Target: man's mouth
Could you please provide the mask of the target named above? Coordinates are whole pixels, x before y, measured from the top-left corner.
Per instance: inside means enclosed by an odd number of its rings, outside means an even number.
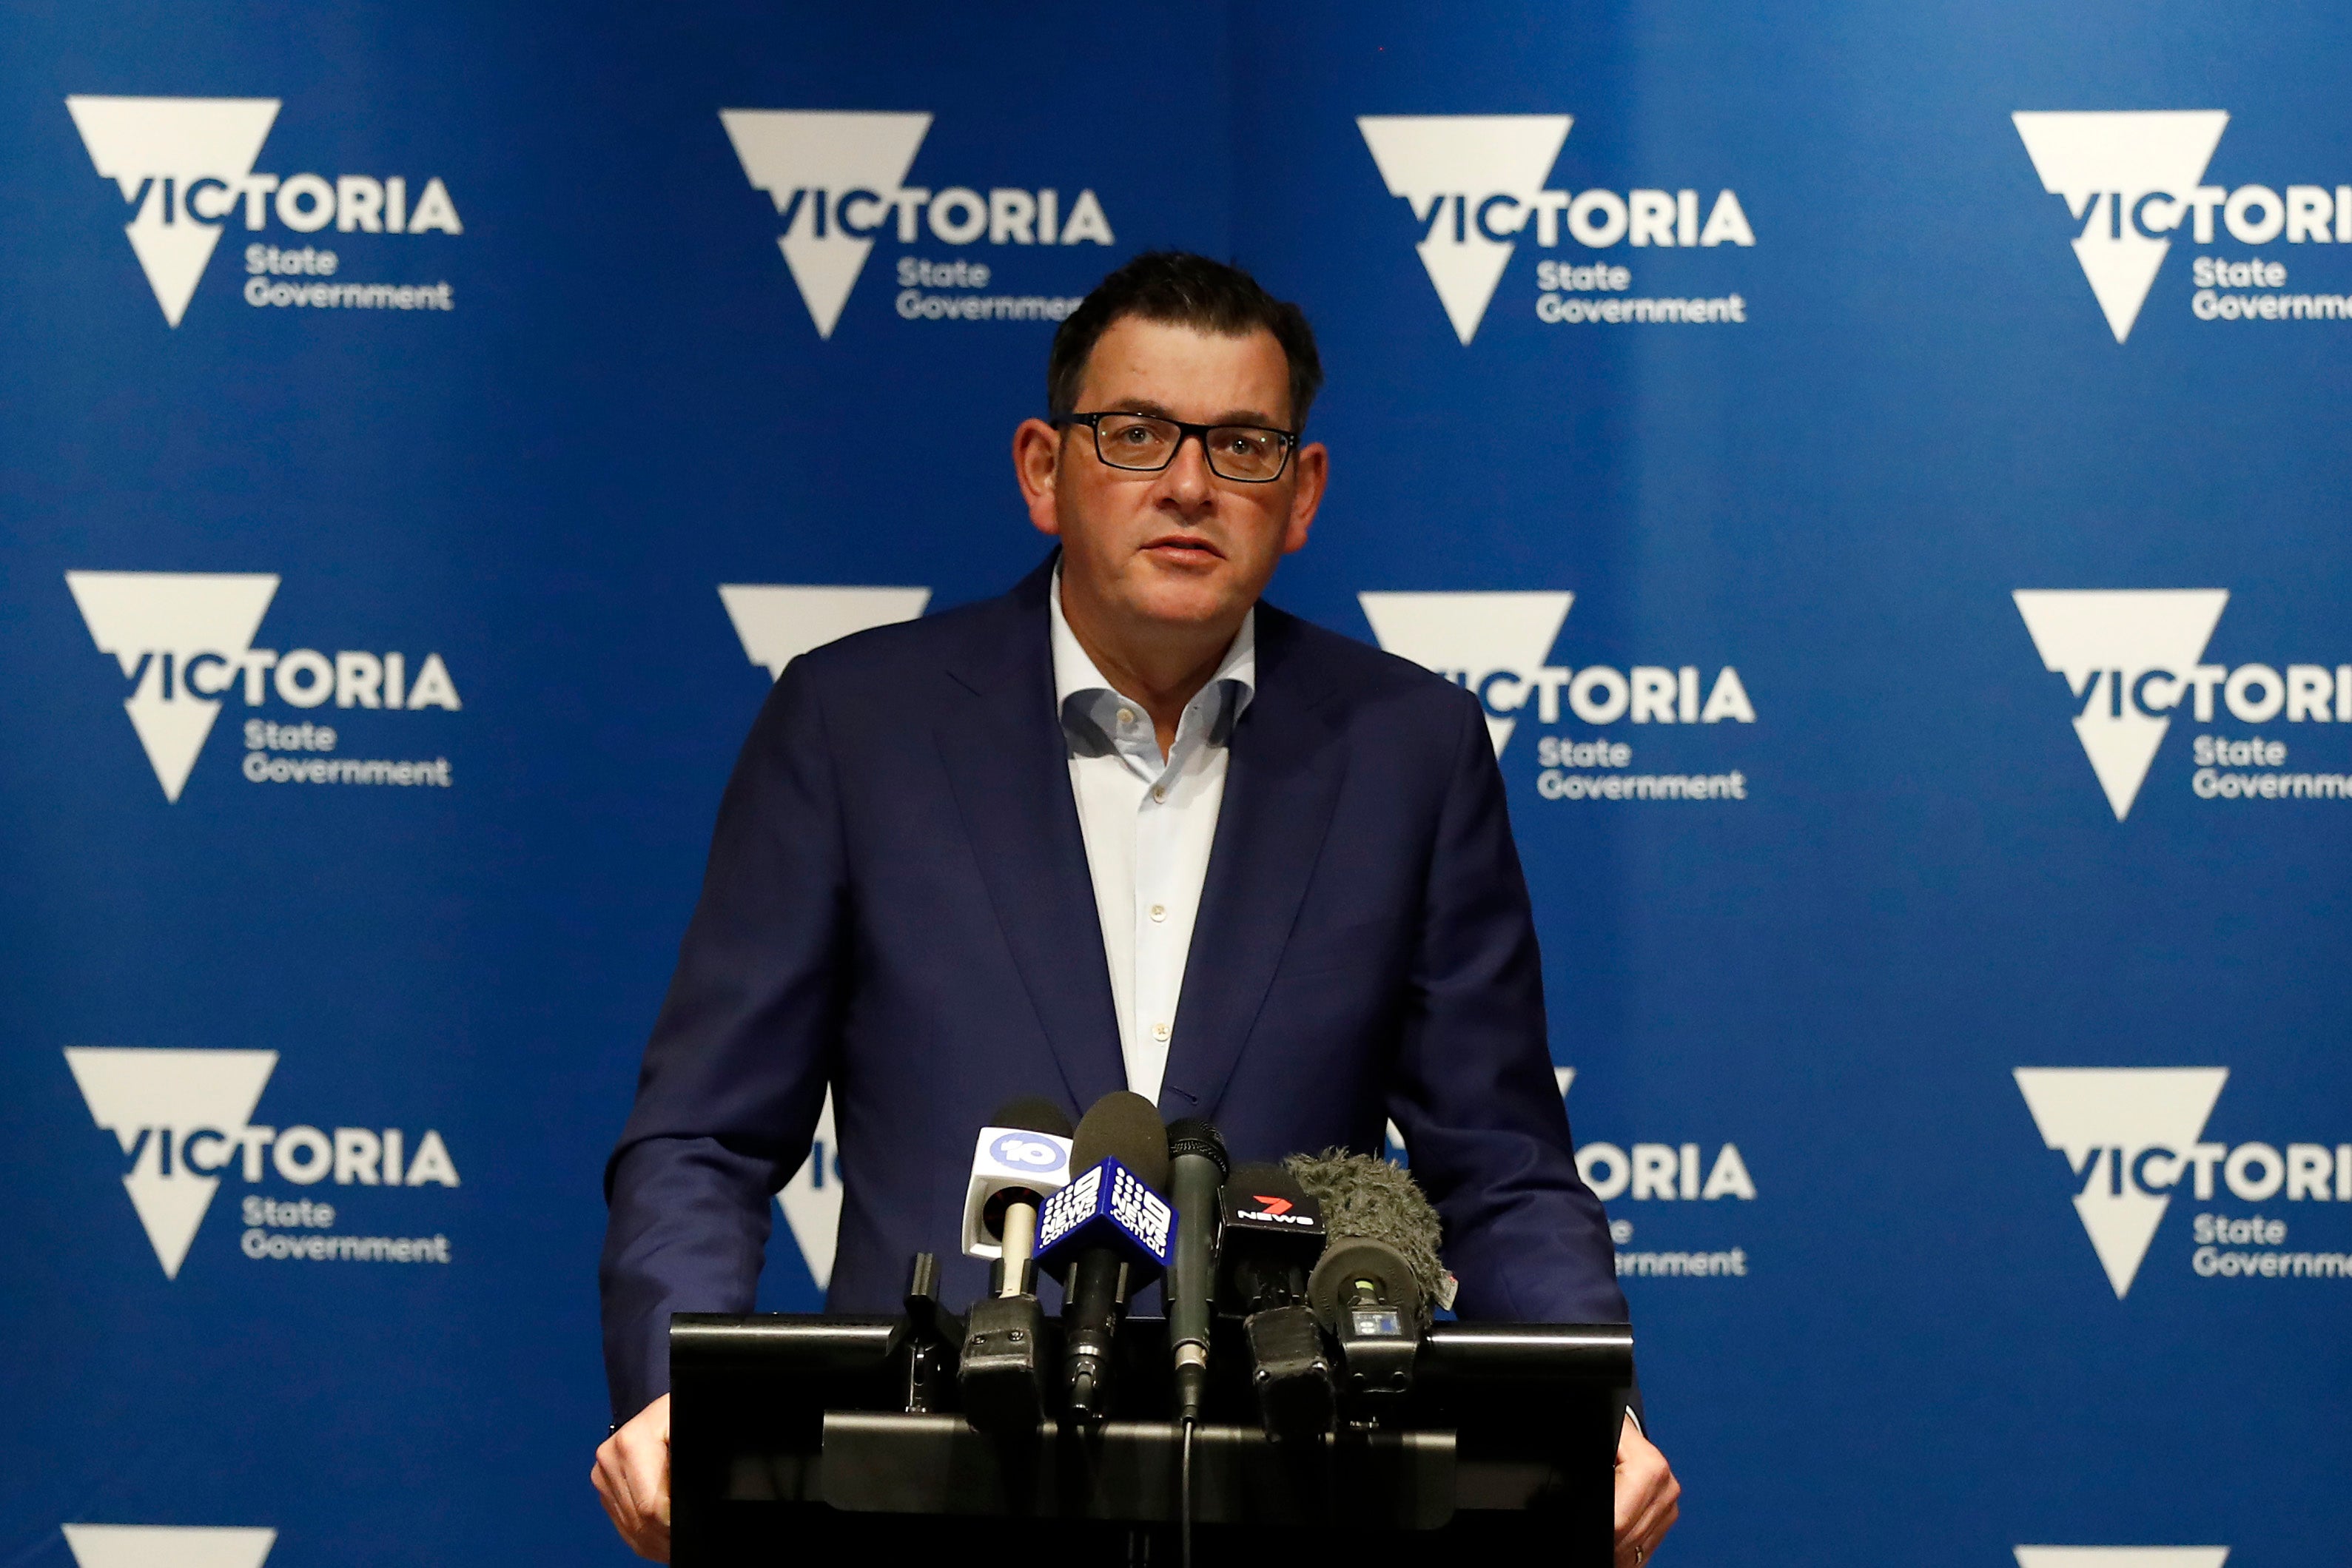
[[[1145,551],[1166,560],[1191,563],[1202,563],[1223,559],[1223,552],[1204,538],[1192,535],[1169,535],[1151,540],[1144,546]]]

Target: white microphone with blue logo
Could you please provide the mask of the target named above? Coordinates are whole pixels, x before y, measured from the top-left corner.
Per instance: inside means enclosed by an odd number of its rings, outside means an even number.
[[[1034,1292],[1034,1250],[1040,1206],[1067,1183],[1070,1168],[1070,1123],[1059,1106],[1040,1097],[1006,1103],[978,1134],[964,1210],[961,1244],[966,1256],[995,1260],[989,1294],[1006,1297]]]
[[[964,1211],[962,1246],[965,1255],[994,1260],[989,1291],[971,1308],[957,1375],[966,1417],[977,1430],[996,1432],[1034,1431],[1044,1416],[1043,1313],[1035,1293],[1034,1248],[1040,1207],[1066,1184],[1070,1170],[1071,1123],[1058,1104],[1040,1098],[1025,1098],[1004,1104],[978,1134]]]
[[[1087,1111],[1073,1138],[1070,1183],[1048,1200],[1041,1215],[1037,1252],[1040,1263],[1065,1286],[1065,1382],[1071,1416],[1082,1421],[1098,1421],[1109,1415],[1115,1340],[1130,1292],[1158,1277],[1172,1258],[1176,1212],[1159,1190],[1167,1186],[1171,1165],[1167,1131],[1151,1102],[1123,1090],[1105,1096]]]

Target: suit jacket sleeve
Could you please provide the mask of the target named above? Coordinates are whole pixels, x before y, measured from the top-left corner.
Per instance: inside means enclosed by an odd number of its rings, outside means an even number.
[[[1444,1220],[1446,1262],[1461,1281],[1456,1309],[1464,1318],[1563,1322],[1629,1321],[1601,1207],[1579,1175],[1548,1048],[1540,967],[1526,883],[1512,838],[1502,779],[1478,705],[1465,697],[1427,878],[1417,954],[1389,1108],[1404,1136],[1415,1173]]]
[[[756,719],[722,799],[702,892],[645,1058],[634,1108],[604,1174],[609,1221],[600,1271],[605,1360],[616,1420],[625,1420],[668,1387],[667,1330],[673,1312],[750,1312],[772,1222],[772,1197],[808,1153],[837,1042],[847,881],[837,782],[810,659],[788,665]]]

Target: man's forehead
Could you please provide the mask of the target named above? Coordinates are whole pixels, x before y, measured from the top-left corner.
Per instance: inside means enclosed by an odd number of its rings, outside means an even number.
[[[1081,406],[1096,409],[1121,402],[1145,402],[1171,412],[1181,410],[1209,420],[1247,416],[1277,423],[1286,419],[1289,403],[1288,364],[1280,342],[1264,327],[1238,336],[1214,333],[1189,325],[1126,316],[1107,329],[1089,354],[1081,383]]]

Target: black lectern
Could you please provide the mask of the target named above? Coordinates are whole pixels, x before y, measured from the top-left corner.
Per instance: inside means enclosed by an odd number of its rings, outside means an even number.
[[[929,1551],[947,1563],[971,1552],[1038,1551],[1052,1563],[1172,1562],[1182,1494],[1164,1321],[1134,1318],[1122,1328],[1112,1417],[1095,1427],[1052,1421],[1016,1438],[976,1433],[955,1406],[957,1336],[912,1297],[905,1317],[678,1314],[671,1322],[673,1560],[677,1568],[860,1563],[852,1553]],[[1611,1561],[1613,1450],[1633,1361],[1628,1325],[1495,1325],[1438,1323],[1419,1345],[1410,1395],[1370,1422],[1348,1422],[1321,1440],[1270,1442],[1257,1425],[1240,1334],[1214,1347],[1209,1418],[1194,1434],[1191,1489],[1196,1552],[1202,1563],[1293,1565],[1369,1546],[1381,1535],[1436,1563],[1548,1563],[1600,1568]]]

